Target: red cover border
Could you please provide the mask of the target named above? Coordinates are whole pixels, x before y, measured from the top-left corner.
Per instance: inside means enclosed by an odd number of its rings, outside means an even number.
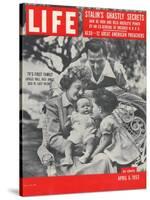
[[[136,173],[132,173],[104,174],[88,175],[72,176],[67,176],[45,177],[23,178],[20,179],[20,195],[23,196],[46,195],[53,194],[79,193],[86,192],[87,192],[110,191],[117,190],[138,189],[142,189],[146,188],[146,172],[134,172]]]

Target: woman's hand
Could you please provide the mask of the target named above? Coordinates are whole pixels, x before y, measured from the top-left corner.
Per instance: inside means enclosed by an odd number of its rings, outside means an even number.
[[[52,165],[54,162],[54,156],[51,154],[47,154],[43,156],[42,160],[42,164],[46,167]]]

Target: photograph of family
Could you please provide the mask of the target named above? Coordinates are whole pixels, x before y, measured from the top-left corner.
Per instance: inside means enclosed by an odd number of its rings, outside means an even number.
[[[21,177],[59,176],[93,174],[99,174],[120,173],[121,169],[125,167],[136,167],[138,171],[146,171],[146,42],[142,40],[109,39],[85,38],[82,34],[82,16],[80,20],[79,25],[80,34],[78,37],[60,36],[27,36],[25,33],[25,17],[21,18],[21,30],[20,39],[21,43],[20,56],[20,71],[21,75],[20,84],[20,100],[21,104],[20,117],[20,153]]]

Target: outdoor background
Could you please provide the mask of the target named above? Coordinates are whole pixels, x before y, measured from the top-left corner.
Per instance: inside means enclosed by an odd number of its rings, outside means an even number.
[[[22,121],[21,121],[23,130],[22,133],[22,137],[23,153],[21,157],[23,165],[23,176],[40,176],[44,175],[43,168],[40,163],[36,153],[37,149],[41,142],[42,135],[41,130],[37,128],[42,111],[42,107],[48,98],[49,98],[57,91],[59,83],[58,82],[60,74],[75,60],[80,59],[82,62],[86,62],[86,55],[84,52],[85,41],[90,40],[89,38],[83,38],[82,36],[73,38],[67,37],[39,37],[21,35],[22,43],[22,53],[21,57],[22,79],[22,87],[20,90],[20,94],[22,98],[22,108],[21,112],[22,116]],[[145,75],[146,71],[146,50],[145,41],[127,40],[105,39],[105,41],[108,53],[108,56],[120,61],[123,65],[126,71],[129,87],[129,92],[136,94],[146,99],[146,79]],[[33,85],[28,85],[27,76],[27,72],[50,72],[52,75],[48,84],[43,86]]]

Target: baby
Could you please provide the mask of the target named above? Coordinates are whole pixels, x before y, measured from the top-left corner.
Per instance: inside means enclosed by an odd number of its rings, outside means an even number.
[[[91,153],[92,154],[94,147],[95,136],[96,130],[95,122],[92,116],[93,105],[92,104],[91,100],[85,97],[83,97],[79,99],[76,104],[76,112],[73,112],[70,119],[71,120],[72,128],[72,132],[71,130],[70,135],[67,139],[66,147],[65,152],[65,158],[62,164],[63,165],[68,165],[68,166],[73,164],[72,155],[73,145],[77,144],[82,143],[85,145],[85,152],[83,156],[79,158],[79,161],[82,163],[86,163],[90,157]]]

